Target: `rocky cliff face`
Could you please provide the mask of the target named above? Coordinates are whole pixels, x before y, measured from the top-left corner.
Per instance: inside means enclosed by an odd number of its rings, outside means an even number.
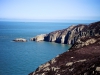
[[[59,31],[52,32],[48,34],[46,35],[48,36],[46,36],[44,41],[54,42],[68,44],[72,44],[78,39],[80,31],[85,31],[83,30],[89,26],[85,25],[79,25],[77,26],[71,26],[68,28],[61,30],[57,30]]]
[[[76,26],[71,26],[68,28],[61,30],[55,31],[45,35],[46,36],[42,37],[44,39],[40,40],[42,39],[39,40],[39,37],[38,40],[39,41],[46,41],[53,42],[67,44],[74,44],[79,38],[89,36],[96,36],[100,35],[100,22],[94,22],[96,23],[92,23],[88,25],[86,25],[80,24]],[[37,39],[37,36],[36,38],[32,38],[35,40]]]
[[[61,35],[66,35],[62,37],[64,38],[65,38],[63,41],[62,40],[58,42],[67,42],[69,41],[69,39],[74,40],[72,38],[76,39],[75,38],[75,36],[79,36],[78,37],[76,41],[69,50],[69,51],[59,55],[53,59],[42,65],[37,68],[36,71],[33,72],[28,75],[100,75],[100,22],[95,22],[97,23],[92,23],[88,26],[83,25],[73,26],[72,26],[67,29],[62,30],[53,32],[48,34],[47,36],[46,34],[46,40],[51,41],[57,41],[58,37],[59,38],[63,36]],[[69,30],[73,30],[72,31],[70,34]],[[53,35],[56,34],[56,37]],[[67,38],[66,38],[67,37],[65,36],[70,36]],[[66,39],[67,39],[68,39],[67,41]],[[59,33],[61,34],[58,34]]]

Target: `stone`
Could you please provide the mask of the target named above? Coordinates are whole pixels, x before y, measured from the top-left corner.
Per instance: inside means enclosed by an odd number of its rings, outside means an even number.
[[[71,68],[70,70],[69,68],[69,71],[73,71],[74,69],[75,68]]]
[[[70,57],[72,59],[75,57]]]
[[[78,62],[83,62],[87,60],[85,59],[81,60],[75,61],[75,63]]]
[[[100,67],[96,67],[96,71],[99,71],[100,73]]]
[[[56,61],[57,60],[53,59],[51,60],[51,64],[55,63]]]
[[[68,66],[72,66],[73,64],[73,62],[69,62],[65,65]]]

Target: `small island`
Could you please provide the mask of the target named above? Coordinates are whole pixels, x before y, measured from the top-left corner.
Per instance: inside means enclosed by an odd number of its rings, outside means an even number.
[[[19,42],[27,42],[27,40],[23,38],[17,38],[12,41]]]

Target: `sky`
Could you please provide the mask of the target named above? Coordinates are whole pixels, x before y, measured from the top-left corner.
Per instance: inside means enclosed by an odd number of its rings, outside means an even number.
[[[55,20],[53,21],[59,20],[57,21],[62,20],[100,20],[100,0],[0,0],[0,19],[3,20],[22,20],[39,21],[50,21],[51,19],[51,21]]]

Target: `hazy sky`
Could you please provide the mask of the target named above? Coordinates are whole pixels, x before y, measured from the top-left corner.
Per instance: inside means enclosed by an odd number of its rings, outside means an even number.
[[[65,19],[70,20],[82,20],[86,19],[93,20],[95,19],[100,20],[100,0],[0,0],[0,18],[3,19],[22,19],[37,20],[67,20]]]

